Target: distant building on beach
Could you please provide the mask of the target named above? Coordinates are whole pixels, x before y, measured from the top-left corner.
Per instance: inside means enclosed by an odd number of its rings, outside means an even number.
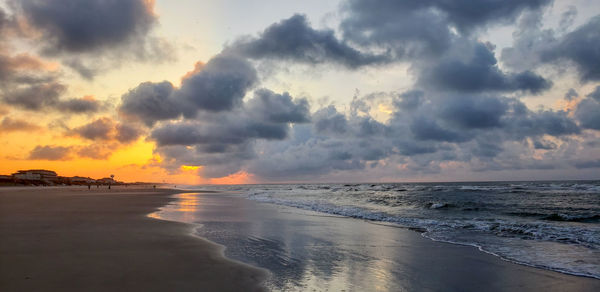
[[[58,181],[58,177],[56,172],[48,170],[38,169],[34,169],[30,170],[20,170],[16,173],[13,173],[12,176],[15,179],[21,180],[36,181],[41,181],[47,183],[54,183]]]
[[[106,177],[108,178],[104,178],[96,180],[97,183],[102,184],[115,184],[118,182],[113,179],[114,178]]]
[[[96,183],[96,180],[92,179],[93,178],[85,177],[75,176],[69,178],[70,182],[74,184],[91,184]]]
[[[3,185],[89,185],[93,184],[116,185],[123,185],[127,183],[114,180],[114,175],[96,180],[89,177],[74,176],[72,177],[58,176],[55,171],[40,169],[32,169],[28,170],[20,170],[10,175],[0,175],[0,184]]]

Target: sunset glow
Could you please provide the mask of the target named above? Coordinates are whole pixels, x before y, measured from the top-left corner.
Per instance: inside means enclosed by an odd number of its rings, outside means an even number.
[[[585,1],[527,1],[493,14],[493,9],[474,18],[465,10],[428,2],[413,6],[390,2],[389,13],[357,0],[284,4],[270,0],[272,9],[254,17],[240,14],[247,2],[134,0],[75,4],[55,11],[55,1],[2,0],[0,10],[0,174],[10,174],[21,169],[40,168],[53,170],[62,175],[100,178],[113,174],[122,181],[147,181],[186,184],[209,183],[224,184],[307,181],[378,181],[560,179],[597,179],[600,168],[600,77],[598,73],[600,8]],[[91,15],[85,21],[73,15]]]

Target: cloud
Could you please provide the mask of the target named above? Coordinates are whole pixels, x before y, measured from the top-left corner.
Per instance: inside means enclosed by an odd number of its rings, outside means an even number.
[[[552,82],[530,71],[525,71],[518,73],[505,73],[501,71],[497,65],[497,61],[493,53],[487,45],[481,43],[477,43],[472,46],[474,47],[466,49],[473,51],[468,53],[466,57],[458,58],[453,56],[444,58],[430,67],[423,69],[419,78],[419,84],[424,87],[435,88],[439,90],[452,90],[468,92],[472,92],[483,91],[487,92],[494,91],[527,91],[531,93],[536,94],[548,89],[552,86]]]
[[[120,123],[118,124],[117,124],[115,129],[116,129],[115,139],[122,143],[130,143],[135,141],[143,134],[143,130],[138,127],[134,125],[128,124]]]
[[[36,146],[29,154],[28,159],[37,160],[67,160],[73,158],[70,156],[72,148],[71,147],[59,146],[48,145],[46,146]]]
[[[130,143],[138,139],[144,131],[134,124],[118,123],[107,117],[101,117],[91,122],[81,126],[68,130],[68,134],[78,136],[89,140],[98,141],[113,141],[115,140],[122,143]]]
[[[600,130],[600,102],[592,97],[595,95],[591,94],[591,96],[584,99],[578,104],[574,114],[577,119],[580,123],[583,128],[591,129]]]
[[[174,92],[174,99],[189,105],[182,109],[185,116],[189,117],[193,117],[198,110],[215,111],[231,110],[235,105],[240,103],[246,93],[257,81],[257,73],[253,66],[247,61],[239,57],[226,55],[217,55],[207,62],[201,70],[183,81],[180,89]]]
[[[575,161],[574,166],[580,169],[587,168],[600,168],[600,159],[595,160]]]
[[[206,112],[191,119],[160,124],[152,129],[150,136],[158,145],[156,151],[172,165],[203,165],[202,174],[208,177],[225,176],[240,170],[241,161],[250,159],[255,156],[253,145],[255,140],[281,140],[287,138],[291,123],[305,123],[309,121],[309,113],[308,102],[304,99],[294,99],[287,93],[278,94],[267,89],[259,89],[254,92],[254,97],[243,104],[239,104],[230,111]]]
[[[21,0],[14,3],[21,9],[23,14],[31,25],[41,32],[44,39],[47,51],[53,52],[62,51],[79,53],[84,52],[96,51],[131,41],[138,41],[146,35],[157,20],[152,10],[153,2],[140,0],[105,1],[101,0],[90,0],[86,1],[72,0],[48,0],[44,1],[28,0]]]
[[[94,121],[82,126],[72,129],[73,133],[90,140],[109,140],[114,127],[114,122],[109,118],[103,117]]]
[[[46,56],[58,57],[64,65],[72,69],[86,79],[91,79],[98,73],[119,66],[119,62],[125,59],[144,60],[151,59],[156,62],[173,59],[173,47],[163,39],[151,35],[152,29],[158,24],[158,17],[154,12],[154,1],[140,0],[107,1],[101,0],[89,0],[85,1],[73,0],[50,0],[46,1],[28,0],[10,0],[11,7],[16,18],[20,20],[21,36],[34,40],[38,45],[42,54]]]
[[[86,97],[82,98],[73,98],[60,101],[54,106],[58,110],[65,111],[73,113],[95,113],[101,110],[102,106],[100,102],[90,97]]]
[[[169,81],[164,81],[159,83],[145,82],[132,89],[121,97],[122,103],[118,110],[126,116],[128,115],[140,120],[150,127],[157,121],[176,118],[180,115],[182,111],[171,96],[174,89],[173,85]]]
[[[296,14],[291,17],[283,20],[268,27],[257,37],[247,37],[239,39],[227,47],[225,51],[230,52],[254,59],[273,59],[311,64],[334,63],[351,68],[355,68],[366,65],[381,64],[388,62],[390,58],[384,54],[378,55],[362,52],[337,39],[332,29],[317,30],[313,29],[304,15]]]
[[[66,91],[66,87],[62,84],[55,82],[38,84],[23,88],[16,89],[5,93],[3,100],[6,103],[28,110],[38,111],[48,107],[51,107],[59,103],[59,97]]]
[[[115,145],[110,145],[103,143],[99,144],[97,143],[83,146],[73,147],[78,156],[84,158],[89,158],[99,160],[108,159],[112,155],[113,151],[117,146]]]
[[[600,86],[596,86],[596,89],[595,87],[594,91],[587,95],[587,97],[595,100],[600,103]]]
[[[200,111],[217,112],[230,110],[239,105],[248,90],[257,83],[257,73],[253,66],[247,61],[236,56],[226,55],[217,55],[207,62],[202,69],[187,75],[180,88],[175,89],[171,83],[166,81],[159,83],[143,83],[122,96],[122,103],[118,110],[125,115],[136,118],[151,126],[157,121],[173,119],[183,114],[187,118],[193,118]]]
[[[446,51],[457,37],[454,29],[463,36],[467,36],[472,32],[497,23],[507,23],[513,20],[525,10],[536,10],[550,3],[550,0],[537,0],[525,1],[515,0],[498,2],[494,0],[480,1],[453,0],[449,1],[395,1],[391,0],[379,1],[375,6],[371,1],[361,0],[351,0],[344,3],[342,9],[343,18],[340,27],[344,39],[366,47],[381,47],[392,50],[397,58],[405,59],[418,57],[438,55]]]
[[[504,64],[514,69],[525,69],[534,68],[544,64],[551,64],[560,69],[565,68],[564,64],[573,64],[579,75],[580,80],[584,82],[596,81],[600,80],[600,62],[600,53],[597,49],[600,45],[600,16],[593,17],[586,23],[567,33],[570,14],[575,13],[568,7],[564,20],[558,30],[542,29],[542,13],[536,13],[527,14],[519,21],[519,29],[515,34],[513,46],[503,49],[501,58]]]
[[[76,157],[100,160],[108,159],[118,147],[118,145],[113,143],[95,143],[87,145],[74,145],[68,146],[46,145],[39,145],[30,151],[27,159],[38,160],[49,160],[53,161],[60,160],[71,160]]]
[[[600,50],[598,49],[600,46],[600,16],[596,16],[583,25],[571,32],[567,34],[554,46],[542,52],[542,60],[546,62],[551,62],[557,60],[567,60],[573,63],[576,67],[582,81],[600,81]]]
[[[2,120],[1,124],[0,122],[0,133],[2,132],[25,131],[36,131],[41,129],[41,127],[22,119],[17,119],[19,118],[14,119],[9,117],[5,117]]]

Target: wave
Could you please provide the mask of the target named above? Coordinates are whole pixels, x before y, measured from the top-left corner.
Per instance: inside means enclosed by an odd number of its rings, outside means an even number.
[[[593,215],[587,216],[577,216],[562,214],[551,214],[542,218],[543,220],[554,221],[576,222],[592,223],[599,222],[600,222],[600,214]]]

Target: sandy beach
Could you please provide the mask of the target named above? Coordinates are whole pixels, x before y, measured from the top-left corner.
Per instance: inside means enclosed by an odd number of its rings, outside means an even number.
[[[262,290],[260,284],[266,275],[264,271],[227,260],[222,255],[222,247],[201,239],[190,234],[191,225],[148,218],[148,214],[170,201],[171,190],[134,189],[121,187],[110,190],[81,187],[52,188],[48,187],[14,188],[0,188],[0,291],[258,291]]]
[[[414,231],[341,216],[323,216],[318,213],[250,201],[237,194],[215,193],[177,194],[174,190],[143,188],[89,189],[80,187],[0,188],[0,291],[308,291],[599,291],[600,281],[590,278],[573,276],[511,263],[481,252],[472,247],[437,242],[424,238]]]

